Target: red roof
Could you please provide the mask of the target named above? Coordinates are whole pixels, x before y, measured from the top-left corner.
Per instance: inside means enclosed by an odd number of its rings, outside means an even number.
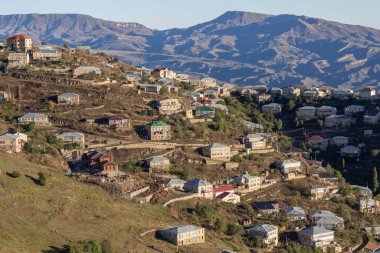
[[[213,192],[214,191],[216,193],[225,192],[232,191],[234,190],[234,186],[232,185],[225,185],[227,186],[217,187],[219,188],[214,188]]]
[[[31,39],[31,37],[24,35],[14,35],[8,38],[9,39],[18,39],[16,40],[25,39]]]
[[[318,135],[315,135],[311,137],[310,136],[309,140],[322,140],[325,138],[322,138],[322,137]]]
[[[111,120],[116,120],[129,119],[129,117],[127,115],[123,114],[117,114],[112,116],[108,119]]]
[[[366,246],[365,245],[365,249],[366,249],[370,250],[374,252],[380,248],[380,247],[379,245],[372,242],[368,242]]]

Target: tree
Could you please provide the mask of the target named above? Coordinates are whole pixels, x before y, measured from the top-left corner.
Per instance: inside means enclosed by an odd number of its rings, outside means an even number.
[[[278,119],[276,122],[276,129],[277,131],[281,131],[283,128],[283,123],[281,119]]]
[[[287,106],[288,106],[288,110],[293,110],[295,106],[295,104],[294,100],[289,100]]]
[[[159,90],[160,95],[165,95],[169,94],[169,91],[167,87],[165,86],[163,86],[160,90],[160,92]]]
[[[336,211],[336,214],[341,217],[346,221],[344,222],[350,222],[351,220],[351,215],[350,210],[348,206],[344,204],[341,204]]]
[[[14,172],[8,173],[9,176],[13,178],[17,178],[21,176],[21,173],[17,171],[12,171]]]
[[[378,174],[377,169],[375,166],[373,169],[373,191],[375,195],[378,192],[379,188]]]
[[[26,126],[26,130],[29,132],[34,132],[36,129],[36,123],[35,122],[31,122],[27,124],[29,125]]]
[[[342,168],[344,169],[346,165],[345,160],[346,159],[342,158]]]
[[[227,234],[231,236],[233,235],[240,234],[243,232],[243,228],[239,225],[235,224],[228,224],[227,227]]]
[[[43,172],[39,172],[38,176],[39,175],[38,181],[41,186],[45,186],[46,184],[46,182],[47,178],[45,173]]]
[[[42,44],[40,45],[48,45],[48,42],[44,41],[40,43]]]
[[[64,48],[68,49],[69,47],[69,46],[68,42],[64,42],[63,45]]]
[[[74,245],[70,247],[69,253],[103,253],[102,246],[98,241],[94,240],[88,240],[86,241],[81,241]]]
[[[323,128],[324,124],[323,120],[319,120],[317,121],[320,128]]]
[[[244,102],[246,104],[250,104],[254,102],[254,101],[251,94],[248,92],[244,95],[243,103]]]
[[[227,229],[227,225],[223,219],[221,218],[217,218],[214,225],[215,225],[215,230],[218,232],[225,233]]]

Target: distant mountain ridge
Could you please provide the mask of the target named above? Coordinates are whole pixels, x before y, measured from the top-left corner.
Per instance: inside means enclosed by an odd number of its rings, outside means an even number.
[[[96,49],[103,50],[116,55],[128,63],[152,67],[163,65],[170,67],[180,72],[198,73],[214,77],[222,81],[236,83],[241,85],[252,84],[266,84],[270,86],[285,86],[293,84],[342,86],[357,88],[365,86],[380,86],[380,31],[372,28],[350,25],[302,16],[288,15],[270,15],[236,11],[228,12],[213,20],[187,28],[160,31],[151,29],[136,23],[108,21],[78,14],[25,14],[0,16],[0,39],[15,33],[24,33],[39,41],[47,41],[53,44],[68,42],[73,46],[80,45],[89,45]]]

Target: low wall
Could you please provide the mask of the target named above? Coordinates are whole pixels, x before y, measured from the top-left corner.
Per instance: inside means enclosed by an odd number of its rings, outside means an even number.
[[[180,201],[183,201],[195,198],[201,197],[201,194],[197,193],[195,194],[194,194],[178,198],[173,199],[166,202],[166,204],[165,202],[163,206],[165,207],[172,203]]]

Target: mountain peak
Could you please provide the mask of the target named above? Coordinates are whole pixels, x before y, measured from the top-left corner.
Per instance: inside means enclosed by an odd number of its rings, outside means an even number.
[[[249,12],[239,11],[228,11],[223,14],[217,18],[209,22],[227,23],[232,24],[237,26],[248,25],[254,23],[261,22],[267,18],[272,16],[273,15],[266,14]]]

